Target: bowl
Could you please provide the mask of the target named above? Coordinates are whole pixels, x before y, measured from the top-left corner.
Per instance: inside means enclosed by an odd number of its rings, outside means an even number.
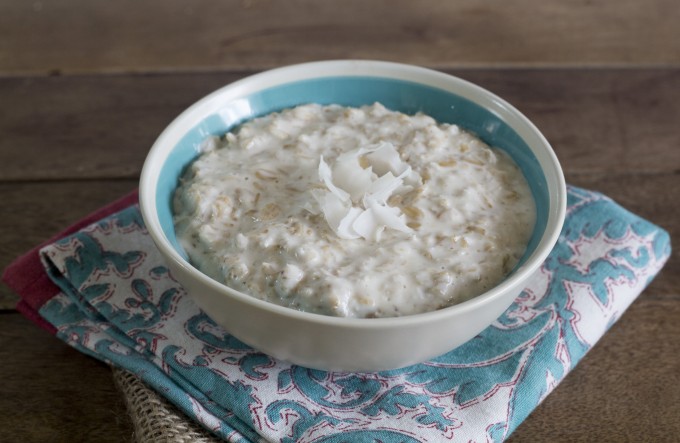
[[[275,69],[248,77],[217,90],[191,106],[169,124],[154,143],[144,163],[140,183],[140,208],[149,233],[176,279],[204,312],[236,338],[258,350],[279,359],[310,368],[337,371],[376,371],[400,368],[428,360],[460,346],[481,332],[505,311],[522,290],[527,280],[539,267],[553,247],[561,230],[566,210],[566,188],[561,167],[549,143],[534,125],[509,103],[480,87],[454,76],[416,66],[376,61],[343,60],[307,63]],[[402,317],[361,319],[334,317],[299,311],[269,303],[232,289],[202,273],[192,265],[176,239],[172,219],[172,195],[184,170],[198,154],[201,143],[207,136],[223,134],[246,120],[305,103],[336,104],[347,106],[369,105],[378,102],[390,109],[410,114],[421,111],[444,123],[454,123],[473,132],[488,144],[506,151],[520,167],[529,184],[536,203],[536,223],[525,254],[512,272],[497,286],[465,302],[432,312]]]

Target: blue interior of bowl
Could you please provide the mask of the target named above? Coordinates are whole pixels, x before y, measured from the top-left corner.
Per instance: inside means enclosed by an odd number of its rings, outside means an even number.
[[[473,132],[488,144],[502,149],[509,153],[522,170],[530,185],[536,202],[537,212],[536,224],[525,255],[518,264],[519,267],[536,248],[546,227],[549,210],[549,199],[546,179],[536,158],[522,138],[507,124],[492,112],[456,94],[429,86],[395,79],[370,77],[328,77],[290,83],[268,89],[225,103],[216,114],[208,116],[184,136],[173,150],[162,167],[156,195],[157,212],[165,235],[180,254],[187,258],[176,238],[172,218],[172,198],[179,179],[187,165],[196,157],[198,149],[207,136],[223,134],[246,120],[305,103],[336,104],[355,107],[380,102],[387,108],[409,114],[423,112],[443,123],[454,123]]]

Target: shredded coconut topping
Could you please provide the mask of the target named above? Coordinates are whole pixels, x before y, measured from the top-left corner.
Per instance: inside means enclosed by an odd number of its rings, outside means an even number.
[[[412,189],[412,185],[404,185],[405,180],[412,184],[421,183],[421,178],[406,162],[402,161],[393,145],[387,141],[350,151],[339,156],[331,169],[321,156],[319,162],[319,178],[326,186],[325,192],[314,189],[311,193],[319,209],[312,207],[306,207],[312,214],[323,213],[328,224],[338,237],[345,239],[354,239],[363,238],[370,241],[380,241],[381,235],[386,227],[409,234],[414,231],[406,225],[406,217],[398,207],[388,206],[387,201],[394,193],[406,193]]]

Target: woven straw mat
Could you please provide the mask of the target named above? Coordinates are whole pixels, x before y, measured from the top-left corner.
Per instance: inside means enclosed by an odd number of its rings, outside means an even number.
[[[122,369],[113,368],[113,377],[116,385],[123,395],[134,428],[136,442],[143,443],[216,443],[221,442],[197,424],[189,419],[172,405],[153,391],[134,375]]]

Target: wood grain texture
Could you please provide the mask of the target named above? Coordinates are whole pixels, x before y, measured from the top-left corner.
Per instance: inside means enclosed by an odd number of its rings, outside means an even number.
[[[209,92],[240,77],[237,73],[191,77],[173,75],[165,76],[103,76],[0,79],[0,93],[5,105],[0,108],[0,172],[0,180],[25,180],[103,178],[129,178],[138,176],[147,153],[157,136],[183,109]]]
[[[677,357],[677,338],[680,334],[680,304],[675,300],[653,300],[644,293],[578,365],[513,434],[508,443],[544,441],[549,442],[674,442],[680,434],[680,420],[678,414],[678,403],[680,399],[680,361]]]
[[[0,183],[0,195],[2,196],[3,212],[0,218],[0,270],[4,269],[14,259],[100,207],[128,193],[137,187],[137,180],[119,180],[117,181],[76,181],[51,183],[39,182],[11,183]],[[12,310],[19,298],[5,285],[0,282],[0,310]]]
[[[143,72],[228,69],[257,69],[311,60],[341,58],[372,58],[438,66],[447,68],[465,66],[504,66],[663,65],[680,63],[680,41],[677,28],[680,12],[676,0],[539,1],[467,0],[452,2],[436,1],[347,0],[343,1],[294,0],[283,2],[268,0],[191,1],[172,0],[97,2],[87,0],[29,1],[0,2],[0,74],[12,75],[60,73]]]
[[[36,327],[17,313],[1,313],[0,318],[0,372],[2,379],[0,402],[0,442],[62,442],[67,443],[86,442],[117,443],[133,441],[132,428],[123,401],[113,384],[109,367],[76,351],[54,337]]]
[[[164,127],[190,104],[217,88],[243,77],[247,73],[204,73],[194,74],[92,76],[33,78],[0,78],[0,96],[4,101],[0,116],[0,181],[108,178],[137,178],[147,152]],[[449,71],[490,90],[509,101],[529,117],[542,131],[554,147],[565,171],[573,173],[634,171],[650,173],[680,171],[680,133],[677,129],[677,117],[680,113],[680,69],[620,69],[574,70],[543,69],[469,70]]]

